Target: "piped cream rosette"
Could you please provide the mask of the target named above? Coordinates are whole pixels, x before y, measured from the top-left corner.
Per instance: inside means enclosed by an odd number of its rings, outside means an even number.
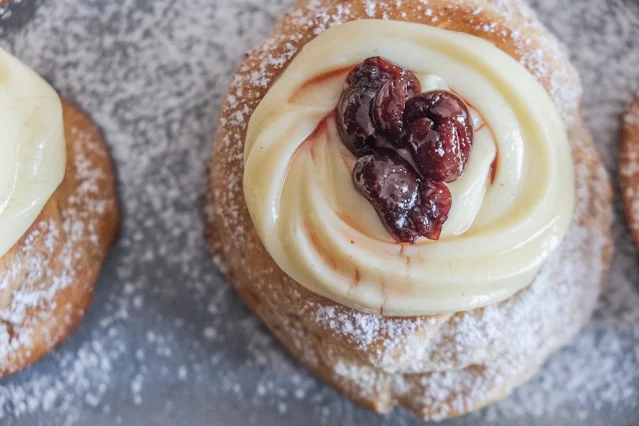
[[[395,316],[406,316],[467,310],[499,302],[530,284],[552,250],[559,245],[571,220],[574,198],[573,165],[565,128],[547,92],[523,66],[490,43],[476,37],[417,24],[391,21],[361,20],[333,27],[306,45],[270,89],[250,118],[245,145],[244,195],[250,214],[262,241],[272,258],[290,277],[313,292],[353,308]],[[420,239],[414,245],[398,244],[385,228],[371,204],[355,190],[350,173],[356,160],[341,141],[337,131],[334,112],[349,70],[371,56],[380,56],[415,73],[422,82],[423,90],[450,89],[463,98],[472,109],[476,139],[463,177],[448,185],[454,198],[451,211],[439,241]]]
[[[53,88],[43,79],[16,58],[0,48],[0,256],[4,255],[24,234],[34,222],[53,193],[63,180],[66,162],[66,153],[61,100]]]

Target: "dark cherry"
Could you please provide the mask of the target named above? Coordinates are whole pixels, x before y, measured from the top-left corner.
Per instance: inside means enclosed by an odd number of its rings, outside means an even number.
[[[371,105],[376,94],[376,91],[368,88],[349,88],[344,91],[339,101],[337,109],[337,117],[339,134],[346,147],[357,156],[371,153],[376,141],[379,137],[379,134],[370,116]]]
[[[406,103],[409,98],[410,90],[408,82],[404,79],[386,81],[377,93],[372,105],[372,115],[375,126],[382,132],[389,136],[389,140],[397,145],[401,144],[404,131],[403,115]]]
[[[353,180],[356,188],[373,206],[391,234],[395,236],[401,243],[412,243],[421,236],[431,239],[438,239],[441,233],[442,226],[447,219],[452,202],[451,194],[445,184],[427,180],[422,182],[409,163],[392,150],[381,149],[373,154],[361,157],[357,162],[353,171]]]
[[[444,182],[451,182],[459,178],[464,171],[473,142],[472,120],[467,105],[458,97],[449,91],[435,91],[419,94],[421,86],[414,74],[379,57],[366,59],[350,72],[337,107],[338,130],[344,143],[358,158],[352,173],[354,187],[373,205],[389,232],[401,243],[414,243],[417,238],[439,239],[452,205],[452,196]]]
[[[464,170],[472,147],[473,139],[472,119],[465,103],[453,93],[445,91],[431,91],[412,97],[406,102],[403,116],[406,129],[405,135],[406,143],[412,152],[416,164],[422,176],[438,181],[451,182],[459,178]]]
[[[353,171],[353,180],[355,187],[373,206],[391,234],[397,237],[401,242],[413,242],[418,236],[411,228],[408,216],[418,201],[419,181],[415,173],[407,162],[391,150],[384,150],[359,158]]]
[[[346,78],[346,87],[361,87],[379,89],[385,81],[403,79],[407,81],[412,96],[420,92],[421,88],[419,81],[413,73],[403,68],[399,67],[380,57],[372,57],[367,59],[352,70]]]
[[[351,71],[346,80],[346,87],[338,103],[337,112],[339,133],[346,146],[357,156],[371,153],[378,140],[383,139],[400,144],[403,132],[402,114],[407,99],[420,91],[421,86],[416,77],[410,72],[378,57],[374,57],[366,60]]]
[[[442,182],[436,182],[429,179],[426,179],[420,183],[419,202],[411,212],[409,217],[412,223],[412,229],[419,235],[432,240],[439,240],[443,226],[447,219],[452,205],[452,196],[447,186]]]

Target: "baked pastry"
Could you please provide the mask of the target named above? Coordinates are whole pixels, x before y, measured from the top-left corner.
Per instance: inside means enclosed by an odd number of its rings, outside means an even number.
[[[302,0],[289,11],[266,41],[248,54],[239,68],[222,109],[212,162],[208,202],[209,240],[218,264],[242,299],[301,363],[355,402],[382,413],[401,405],[428,420],[460,415],[500,399],[533,375],[550,354],[567,342],[591,316],[611,259],[611,193],[609,182],[580,111],[581,88],[579,78],[562,49],[526,5],[518,1],[424,1]]]
[[[3,130],[0,145],[0,280],[0,377],[14,373],[47,354],[75,328],[90,302],[94,284],[107,251],[115,237],[118,221],[114,176],[110,158],[100,132],[85,114],[66,100],[61,100],[55,91],[41,78],[9,53],[0,48],[0,126]]]
[[[631,232],[636,244],[639,246],[639,95],[629,105],[623,117],[621,132],[620,165],[620,186],[625,214],[629,224]]]

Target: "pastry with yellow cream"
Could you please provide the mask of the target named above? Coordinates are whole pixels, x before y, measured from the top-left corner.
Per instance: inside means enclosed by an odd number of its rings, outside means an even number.
[[[577,74],[555,39],[538,23],[532,11],[520,1],[364,1],[302,0],[284,17],[268,40],[249,54],[237,72],[222,111],[211,168],[209,203],[209,237],[216,259],[243,300],[306,367],[358,403],[382,413],[401,405],[430,420],[459,415],[502,398],[532,375],[551,353],[566,343],[588,319],[593,310],[611,258],[609,182],[580,112],[581,87]]]
[[[90,301],[94,284],[107,251],[115,237],[118,219],[114,177],[110,158],[100,132],[84,113],[57,94],[47,82],[9,53],[0,49],[0,206],[0,377],[18,371],[46,354],[71,333],[83,315]]]

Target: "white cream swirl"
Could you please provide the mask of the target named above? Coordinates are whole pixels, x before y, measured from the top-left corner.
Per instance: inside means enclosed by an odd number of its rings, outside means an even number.
[[[54,89],[39,76],[16,58],[0,48],[0,140],[0,256],[4,255],[22,236],[33,223],[50,197],[62,181],[65,172],[66,156],[61,101]]]
[[[296,56],[257,107],[250,120],[245,145],[244,195],[251,217],[265,247],[278,265],[294,280],[314,292],[348,306],[385,315],[404,316],[460,311],[497,303],[530,284],[552,250],[561,242],[572,216],[574,197],[573,165],[565,128],[547,92],[523,66],[492,44],[472,36],[422,25],[393,21],[363,20],[336,26],[311,41]],[[370,56],[380,56],[414,72],[422,81],[425,90],[450,88],[472,107],[476,130],[475,142],[464,176],[449,186],[453,197],[452,209],[439,241],[420,240],[414,245],[397,244],[386,230],[372,206],[353,188],[351,173],[355,158],[343,145],[337,133],[334,112],[348,70]]]

